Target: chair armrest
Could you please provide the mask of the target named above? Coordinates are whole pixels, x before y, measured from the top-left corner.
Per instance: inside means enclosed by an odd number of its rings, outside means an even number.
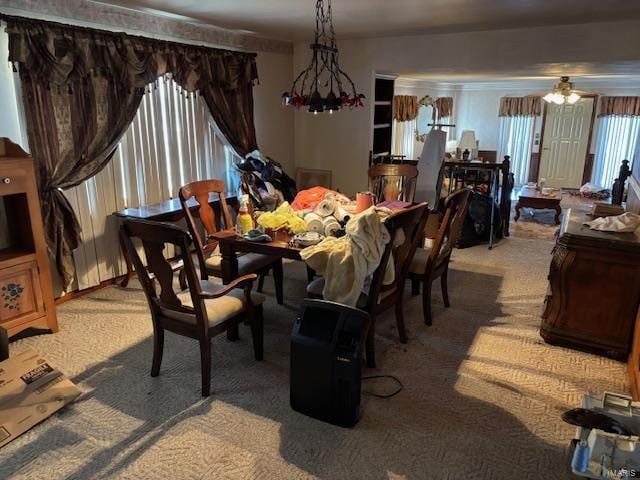
[[[248,294],[251,289],[253,282],[258,276],[254,274],[248,274],[237,278],[220,290],[215,292],[210,292],[204,291],[199,294],[199,297],[206,299],[212,299],[219,298],[227,294],[231,291],[236,288],[243,287]]]

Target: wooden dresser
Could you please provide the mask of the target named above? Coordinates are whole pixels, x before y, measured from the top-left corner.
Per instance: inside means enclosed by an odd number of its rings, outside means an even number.
[[[640,301],[640,238],[632,233],[609,233],[594,231],[582,225],[584,221],[592,220],[591,216],[579,211],[568,210],[564,216],[552,258],[549,275],[550,291],[547,297],[539,334],[549,343],[569,345],[579,348],[593,350],[614,358],[626,359],[630,351],[636,315]]]
[[[0,228],[0,325],[12,336],[27,328],[36,327],[58,331],[48,257],[37,190],[33,161],[22,149],[5,138],[0,138],[0,217],[2,221]]]

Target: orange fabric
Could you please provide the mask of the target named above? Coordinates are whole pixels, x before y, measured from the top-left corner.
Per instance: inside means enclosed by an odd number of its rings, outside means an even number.
[[[327,193],[334,195],[338,203],[348,203],[349,199],[340,193],[321,186],[317,186],[308,189],[299,191],[291,205],[294,210],[312,210],[322,201]]]

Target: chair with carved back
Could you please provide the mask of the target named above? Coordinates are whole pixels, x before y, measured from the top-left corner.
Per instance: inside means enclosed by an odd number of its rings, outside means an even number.
[[[368,292],[360,295],[356,307],[368,312],[370,316],[370,321],[367,334],[366,347],[367,364],[370,368],[375,368],[375,340],[376,318],[383,312],[394,306],[397,327],[400,341],[406,344],[407,338],[403,312],[403,291],[411,260],[424,235],[424,230],[428,216],[428,207],[426,203],[421,203],[396,212],[390,215],[385,219],[384,224],[390,235],[391,240],[385,248],[379,265],[373,273],[369,287]],[[307,291],[311,298],[322,298],[322,293],[324,286],[324,278],[317,278],[308,285]],[[394,262],[394,280],[388,284],[384,284],[384,278],[389,260]]]
[[[220,278],[222,277],[221,263],[221,256],[218,249],[218,242],[212,239],[212,235],[221,229],[228,229],[233,228],[231,216],[225,197],[226,186],[224,180],[211,179],[209,180],[195,181],[181,187],[179,191],[179,197],[189,230],[196,243],[196,252],[200,267],[201,279],[206,280],[209,275]],[[239,276],[254,273],[259,275],[258,292],[261,292],[264,278],[271,269],[273,274],[276,296],[278,304],[283,304],[283,270],[281,258],[255,253],[248,253],[237,256]],[[203,239],[193,214],[189,207],[188,202],[192,198],[198,203],[197,213],[206,235],[206,239]],[[212,195],[219,197],[222,215],[219,219],[209,202]]]
[[[189,233],[172,224],[133,219],[125,219],[122,225],[120,234],[123,243],[131,257],[150,308],[154,333],[151,377],[159,375],[163,355],[165,330],[198,340],[201,360],[202,396],[210,396],[211,352],[211,337],[226,331],[229,341],[238,340],[240,322],[249,323],[251,330],[255,360],[263,360],[263,324],[262,309],[263,295],[251,292],[253,282],[257,277],[253,274],[240,277],[224,287],[204,279],[199,279],[190,253],[191,239]],[[170,245],[177,247],[184,265],[184,274],[188,288],[183,290],[176,281],[171,265],[164,255],[165,248]],[[147,265],[145,266],[134,244],[134,240],[142,243]]]
[[[369,189],[375,196],[377,202],[399,200],[406,202],[413,202],[415,193],[418,170],[415,165],[405,164],[377,164],[369,168],[368,172],[369,180]]]
[[[444,215],[437,232],[436,236],[427,248],[418,248],[415,252],[408,275],[412,283],[412,294],[417,296],[420,292],[420,283],[422,283],[423,293],[423,311],[425,324],[432,325],[431,297],[432,282],[440,276],[443,301],[446,308],[450,306],[448,291],[448,271],[451,254],[459,239],[469,206],[470,190],[465,188],[450,194],[445,200],[444,204],[445,208]]]

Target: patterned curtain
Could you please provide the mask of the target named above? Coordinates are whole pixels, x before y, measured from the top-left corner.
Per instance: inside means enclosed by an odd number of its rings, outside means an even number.
[[[640,116],[640,97],[636,96],[603,96],[600,100],[600,110],[598,114],[599,117],[616,115],[621,116]]]
[[[395,95],[393,98],[393,118],[397,121],[402,122],[414,120],[417,116],[419,106],[417,96],[403,95]]]
[[[453,97],[440,97],[435,100],[435,105],[437,109],[438,114],[437,115],[437,119],[440,120],[446,117],[450,117],[452,115],[453,107]]]
[[[142,99],[146,85],[167,73],[188,92],[201,91],[221,131],[239,155],[244,155],[257,147],[253,119],[252,84],[258,78],[254,54],[194,46],[10,16],[0,16],[6,23],[9,36],[9,60],[20,70],[30,150],[37,166],[40,197],[48,244],[66,288],[73,278],[72,252],[80,243],[81,229],[73,210],[61,191],[77,185],[101,171],[111,158],[118,142],[133,119]]]
[[[542,111],[542,99],[538,96],[527,96],[525,97],[502,97],[500,102],[499,117],[528,116],[539,116]]]

